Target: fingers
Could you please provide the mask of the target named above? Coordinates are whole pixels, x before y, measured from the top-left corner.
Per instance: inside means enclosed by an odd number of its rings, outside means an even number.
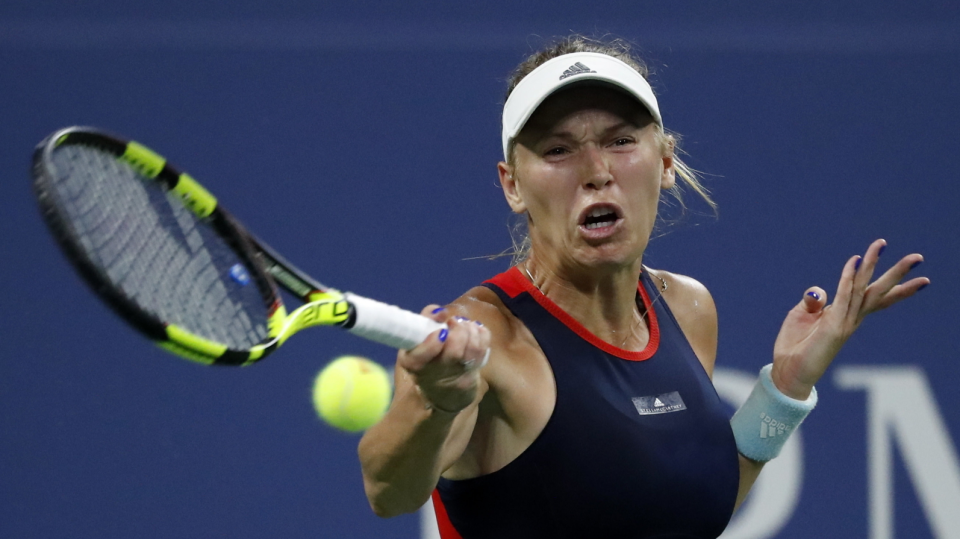
[[[489,353],[490,337],[489,331],[481,323],[455,316],[448,309],[435,305],[429,305],[421,311],[422,315],[442,323],[446,323],[447,327],[434,332],[415,348],[405,353],[400,353],[399,364],[415,375],[421,374],[431,379],[456,377],[465,371],[481,368],[485,363]],[[429,366],[431,373],[422,373]]]
[[[430,362],[442,353],[444,345],[449,335],[449,328],[442,328],[433,332],[421,343],[409,351],[400,351],[398,355],[398,365],[412,373],[418,373]],[[452,315],[440,305],[432,304],[423,308],[420,313],[423,316],[434,320],[443,323]]]
[[[817,313],[823,310],[827,302],[827,294],[821,287],[810,287],[805,293],[800,305],[807,312],[812,314]]]
[[[421,311],[424,316],[446,323],[446,327],[434,332],[414,349],[398,353],[398,366],[404,368],[412,376],[415,388],[428,407],[451,413],[459,412],[475,400],[480,380],[479,370],[485,363],[490,348],[490,332],[481,323],[452,315],[450,310],[431,305]]]
[[[444,354],[457,362],[463,369],[468,370],[480,368],[489,347],[489,331],[480,323],[461,317],[453,317],[447,322],[451,329],[450,334],[445,347]]]
[[[867,288],[871,281],[878,261],[887,244],[886,240],[878,239],[872,243],[862,257],[857,257],[854,266],[855,270],[847,314],[854,325],[858,324],[862,318],[861,312]]]
[[[895,264],[873,283],[870,288],[874,289],[881,295],[892,289],[913,269],[920,265],[923,261],[922,255],[915,253],[904,257]],[[924,278],[926,283],[929,283],[929,279]]]
[[[922,255],[915,253],[904,257],[872,283],[870,283],[881,255],[887,244],[885,240],[880,239],[872,243],[863,257],[856,256],[848,260],[842,273],[834,305],[844,311],[851,324],[848,329],[855,329],[867,314],[887,307],[913,294],[931,282],[925,277],[916,278],[902,284],[898,284],[908,273],[923,261]]]
[[[864,290],[871,281],[878,261],[887,244],[886,240],[882,239],[878,239],[869,246],[865,254],[855,265],[856,272],[855,281],[855,287],[859,289]]]
[[[871,312],[884,309],[898,302],[911,296],[928,285],[931,281],[925,277],[920,277],[911,280],[905,283],[896,285],[887,292],[883,297],[878,299],[872,306]]]
[[[873,283],[867,289],[865,308],[867,313],[886,308],[901,300],[911,296],[926,286],[930,284],[930,279],[926,277],[918,277],[901,284],[897,284],[911,271],[923,262],[923,256],[917,253],[913,253],[902,258]]]
[[[817,287],[808,288],[799,304],[790,311],[775,344],[774,363],[781,381],[785,373],[803,389],[819,380],[845,342],[854,332],[867,314],[886,307],[915,293],[931,281],[921,276],[898,285],[901,279],[922,260],[922,256],[915,254],[905,256],[871,285],[871,279],[886,242],[878,239],[869,247],[864,255],[851,257],[844,265],[833,302],[827,306],[826,292]]]
[[[855,293],[854,285],[858,268],[861,263],[861,256],[852,256],[846,263],[842,271],[840,280],[838,284],[837,291],[834,301],[831,305],[831,311],[840,312],[843,317],[849,312],[852,299]]]
[[[453,316],[445,307],[435,304],[430,304],[423,308],[420,313],[421,315],[442,323]]]

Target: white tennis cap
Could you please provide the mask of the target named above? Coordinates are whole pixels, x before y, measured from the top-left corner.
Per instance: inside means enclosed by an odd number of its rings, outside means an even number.
[[[504,106],[502,124],[502,142],[505,160],[506,159],[510,142],[521,130],[539,105],[548,97],[561,88],[573,83],[590,80],[607,82],[627,91],[645,106],[658,124],[663,125],[656,98],[648,82],[634,69],[622,61],[604,54],[589,52],[577,52],[556,57],[539,66],[521,80],[511,93]]]

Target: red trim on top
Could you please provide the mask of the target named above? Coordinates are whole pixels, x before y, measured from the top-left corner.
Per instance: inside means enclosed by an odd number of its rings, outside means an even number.
[[[441,539],[463,539],[449,519],[448,515],[442,501],[438,490],[435,488],[431,496],[436,516],[439,531]]]
[[[496,285],[499,288],[511,298],[514,298],[521,293],[527,290],[528,281],[520,274],[518,268],[515,266],[503,273],[499,274],[484,282]]]
[[[658,349],[660,337],[659,327],[655,310],[642,283],[638,282],[638,290],[642,298],[646,310],[649,327],[649,340],[644,350],[636,352],[614,346],[600,339],[548,298],[521,273],[518,267],[514,266],[507,271],[487,281],[501,288],[511,299],[523,291],[527,292],[547,311],[586,341],[605,352],[625,360],[640,361],[648,359],[654,355]]]

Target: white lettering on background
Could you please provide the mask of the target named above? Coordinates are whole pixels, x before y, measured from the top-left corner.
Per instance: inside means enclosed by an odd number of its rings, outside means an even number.
[[[960,539],[960,466],[956,452],[923,370],[915,366],[843,366],[837,368],[834,380],[840,388],[854,390],[861,389],[867,392],[867,438],[870,539],[894,539],[894,508],[892,446],[896,441],[926,517],[936,539]]]
[[[441,539],[440,536],[432,500],[428,500],[426,504],[419,510],[421,529],[420,539]]]

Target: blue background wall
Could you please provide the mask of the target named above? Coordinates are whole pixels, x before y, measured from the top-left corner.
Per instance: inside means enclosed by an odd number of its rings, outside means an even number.
[[[316,419],[309,400],[312,376],[333,356],[358,352],[390,365],[393,352],[328,329],[302,335],[264,363],[240,370],[208,369],[166,355],[126,328],[73,276],[38,217],[27,174],[32,146],[54,129],[71,124],[93,124],[145,142],[197,177],[259,235],[326,282],[416,310],[428,302],[446,302],[507,266],[507,260],[468,260],[507,249],[509,213],[496,182],[500,110],[507,73],[548,37],[569,33],[612,34],[635,42],[653,68],[666,125],[683,136],[691,165],[705,172],[720,207],[720,218],[694,216],[651,244],[647,264],[695,276],[713,291],[721,316],[720,366],[753,374],[767,361],[783,314],[815,283],[832,292],[844,261],[880,236],[889,240],[885,263],[919,250],[933,284],[916,297],[868,320],[837,360],[838,365],[917,366],[929,384],[955,459],[960,435],[960,347],[956,342],[960,216],[957,157],[960,138],[960,10],[955,3],[929,1],[852,3],[811,0],[796,8],[751,0],[728,2],[433,2],[233,2],[228,10],[212,2],[89,0],[85,2],[5,0],[0,7],[0,152],[4,199],[0,220],[0,537],[419,537],[417,516],[380,521],[365,506],[355,449],[358,437],[335,432]],[[879,537],[869,533],[868,400],[861,391],[843,390],[829,373],[820,387],[821,406],[804,426],[803,478],[796,507],[777,537]],[[897,537],[934,537],[911,471],[896,449],[892,471]]]

